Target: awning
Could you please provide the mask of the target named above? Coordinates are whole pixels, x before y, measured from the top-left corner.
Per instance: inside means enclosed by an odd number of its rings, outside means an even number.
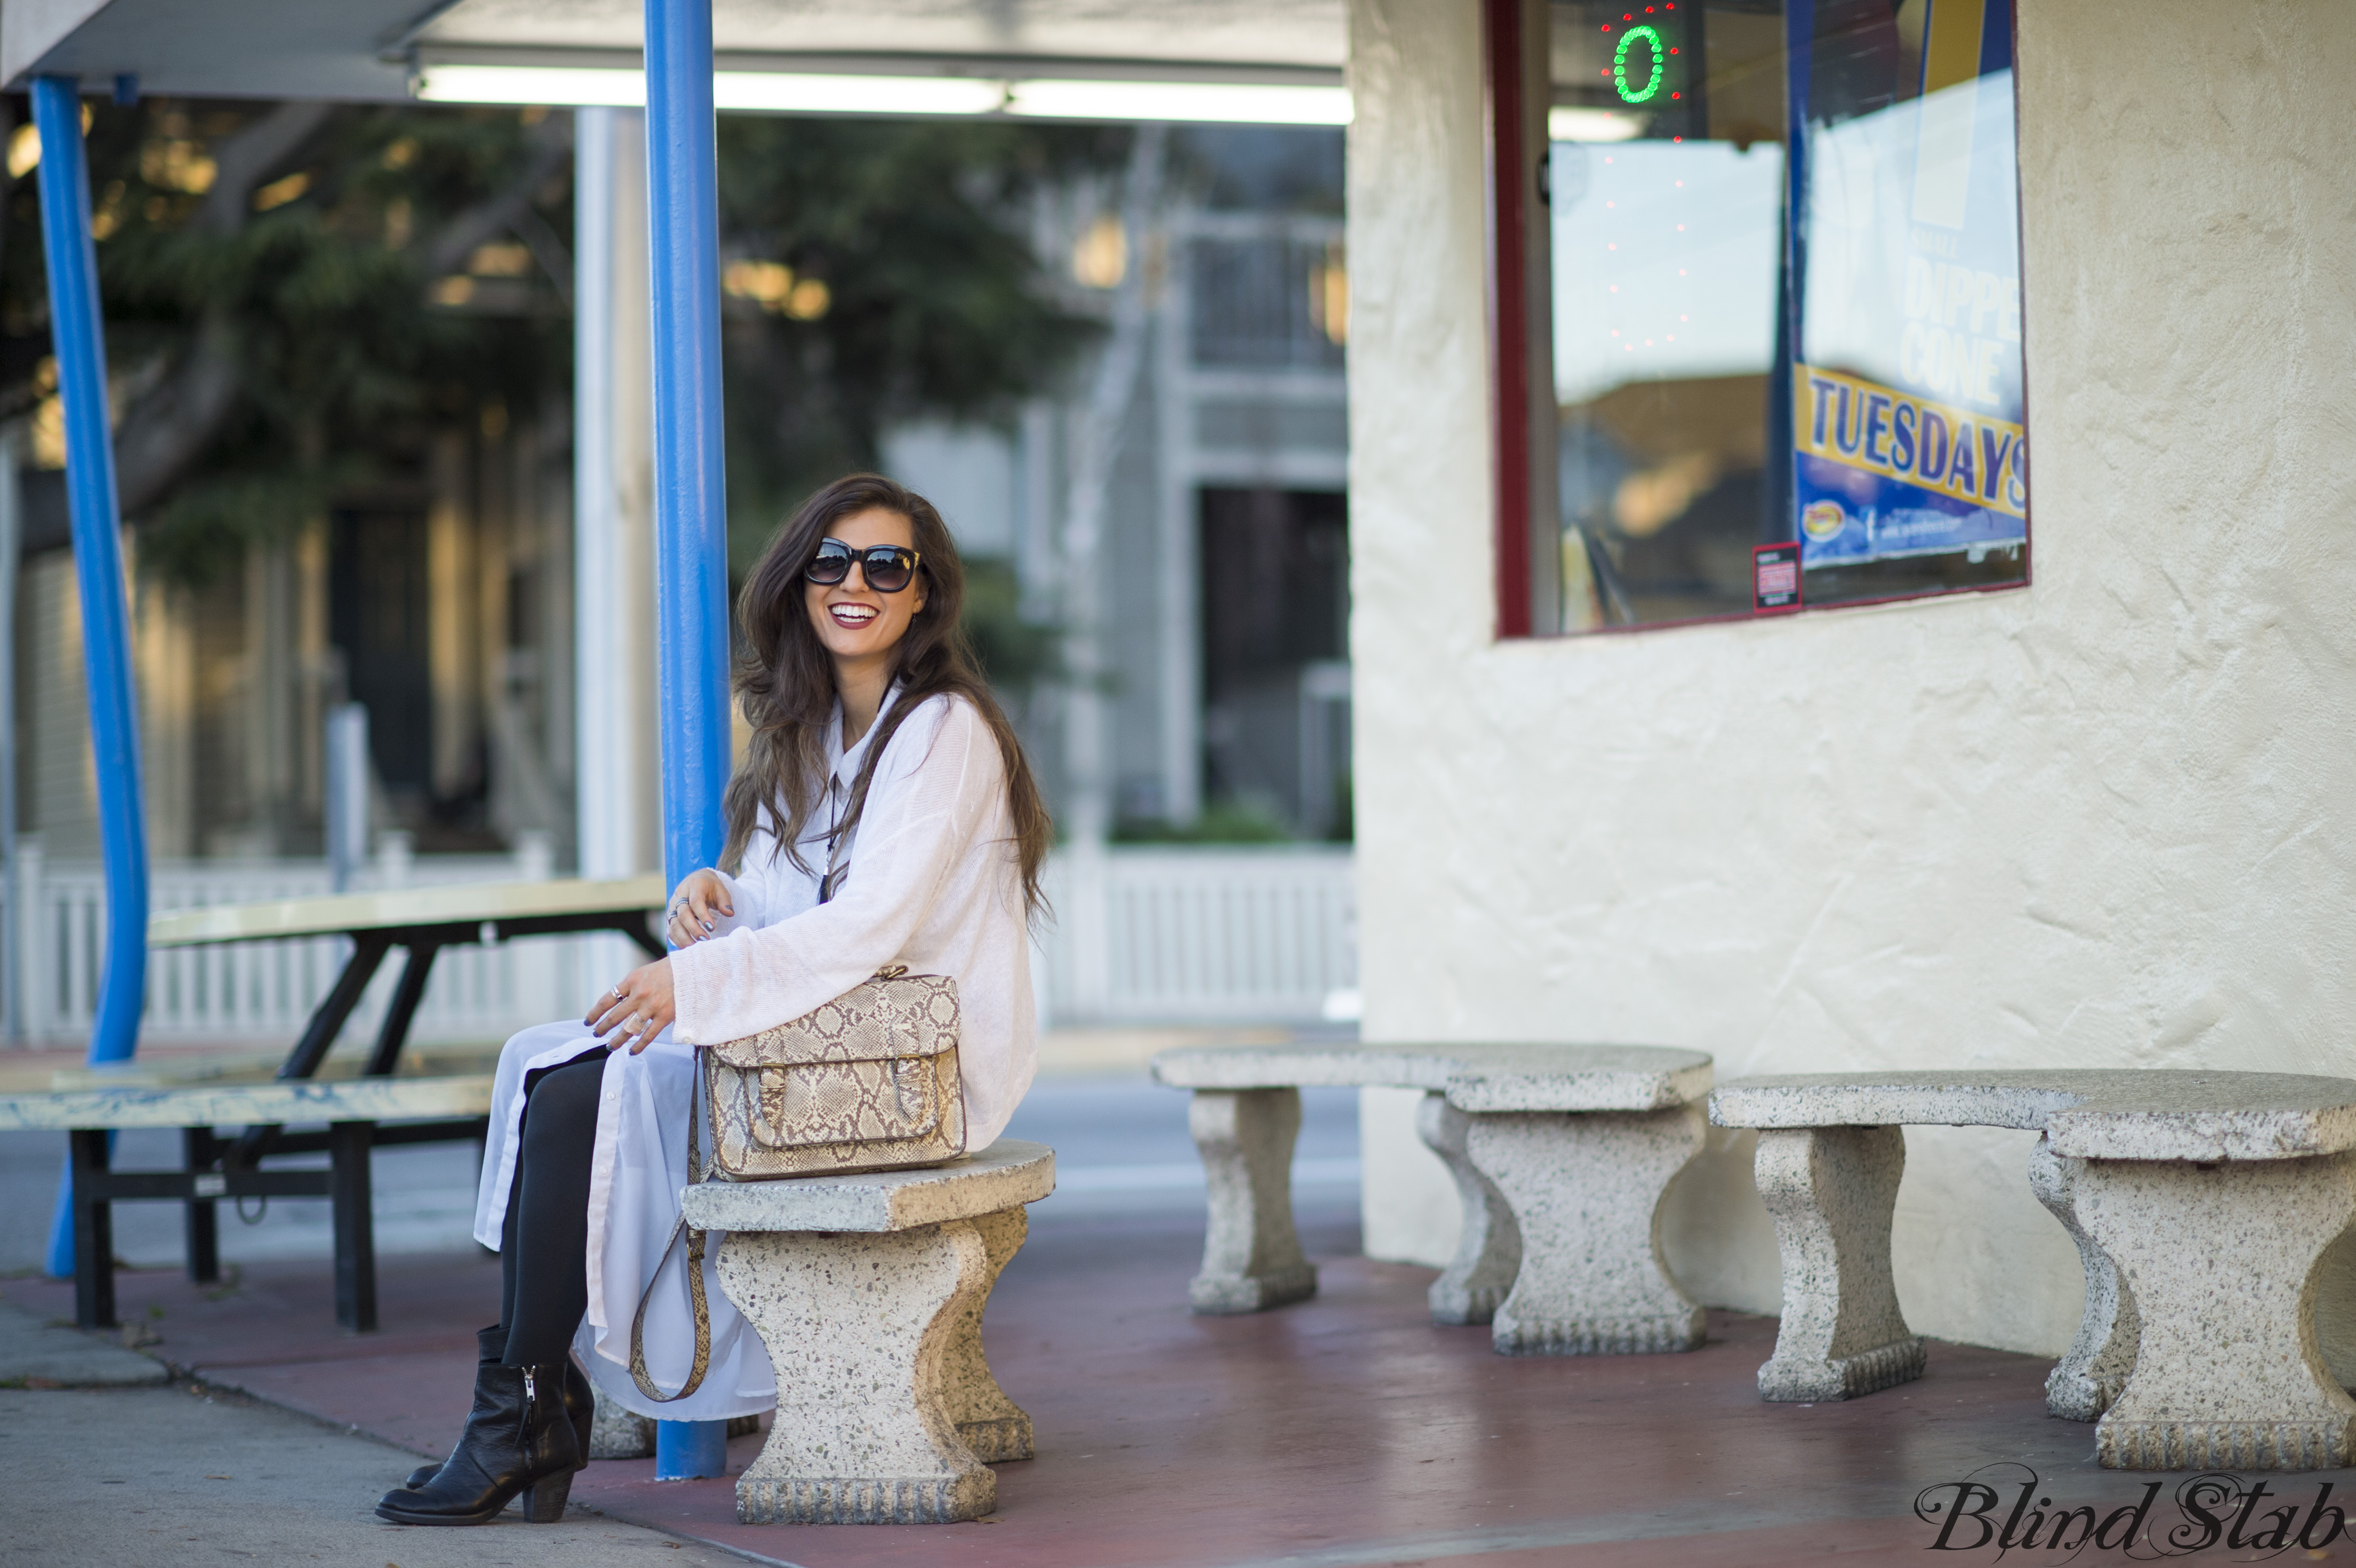
[[[1341,0],[1170,0],[1122,5],[1066,0],[713,0],[716,93],[720,108],[787,112],[1001,113],[1070,118],[1340,123],[1348,117],[1342,75],[1347,32]],[[79,76],[90,91],[132,77],[142,93],[255,98],[585,103],[642,101],[642,6],[634,0],[467,0],[423,10],[415,0],[215,0],[200,7],[171,0],[13,0],[0,13],[0,80],[17,88],[33,73]]]

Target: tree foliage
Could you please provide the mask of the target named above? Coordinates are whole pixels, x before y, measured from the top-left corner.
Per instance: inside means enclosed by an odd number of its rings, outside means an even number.
[[[1019,400],[1050,389],[1097,326],[1059,302],[1025,230],[1032,200],[1051,184],[1117,165],[1129,133],[1075,126],[744,118],[723,120],[720,132],[722,240],[729,261],[770,267],[823,289],[798,306],[789,292],[772,304],[732,293],[726,341],[732,552],[741,565],[804,495],[845,471],[876,465],[882,432],[894,421],[934,414],[975,421],[1008,416]]]
[[[142,562],[177,579],[200,581],[238,559],[246,541],[277,537],[317,516],[336,496],[412,472],[433,427],[475,417],[488,405],[526,405],[569,364],[569,325],[553,311],[494,317],[435,307],[429,287],[518,225],[562,219],[570,130],[562,117],[498,111],[146,101],[132,107],[97,105],[86,144],[118,421],[115,439],[123,513],[143,527]],[[10,193],[0,290],[0,408],[19,411],[37,401],[52,379],[35,182],[26,178]]]
[[[570,379],[571,116],[528,110],[148,101],[128,107],[95,102],[87,144],[118,423],[116,440],[123,513],[143,529],[142,563],[184,581],[200,581],[239,558],[248,541],[282,537],[346,496],[417,474],[434,430],[525,413]],[[719,131],[724,257],[818,289],[726,296],[732,549],[741,565],[799,496],[847,469],[873,466],[887,422],[926,414],[985,419],[1048,387],[1091,327],[1057,303],[1025,238],[1026,199],[1043,184],[1104,162],[1118,138],[1076,128],[728,118]],[[35,181],[26,176],[6,190],[0,271],[0,419],[33,411],[54,387]],[[477,274],[509,303],[494,311],[466,302]]]

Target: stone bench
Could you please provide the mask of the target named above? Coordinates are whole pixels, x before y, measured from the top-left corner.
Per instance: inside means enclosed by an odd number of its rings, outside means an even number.
[[[377,1317],[370,1155],[373,1147],[482,1137],[492,1096],[491,1074],[443,1077],[371,1077],[168,1086],[128,1078],[110,1085],[0,1096],[0,1130],[64,1130],[70,1136],[77,1321],[84,1328],[112,1327],[115,1320],[111,1203],[124,1200],[176,1200],[187,1205],[188,1272],[199,1281],[217,1277],[217,1201],[249,1197],[327,1197],[332,1204],[337,1321],[353,1331],[373,1330]],[[111,1169],[110,1132],[141,1128],[180,1129],[185,1165],[178,1170]],[[262,1155],[324,1152],[331,1157],[328,1170],[259,1168]],[[223,1126],[269,1127],[273,1135],[249,1155],[245,1141],[217,1138]],[[283,1134],[284,1125],[327,1124],[325,1133]]]
[[[2104,1467],[2136,1469],[2302,1469],[2344,1466],[2355,1457],[2356,1404],[2328,1373],[2316,1349],[2311,1282],[2321,1255],[2356,1214],[2356,1081],[2286,1074],[2184,1071],[2093,1070],[1796,1075],[1735,1081],[1712,1093],[1709,1116],[1719,1126],[1757,1128],[1756,1182],[1774,1223],[1782,1261],[1784,1307],[1775,1351],[1758,1375],[1763,1399],[1808,1402],[1856,1397],[1922,1376],[1924,1351],[1898,1308],[1890,1264],[1890,1222],[1904,1162],[1903,1125],[1985,1125],[2041,1132],[2028,1170],[2032,1190],[2076,1242],[2086,1277],[2085,1308],[2075,1339],[2047,1381],[2049,1410],[2068,1420],[2098,1420],[2096,1452]]]
[[[916,1523],[974,1520],[996,1507],[996,1478],[989,1464],[1032,1457],[1032,1422],[998,1386],[983,1356],[980,1325],[994,1280],[1024,1242],[1028,1205],[1054,1191],[1054,1153],[1042,1145],[1002,1138],[980,1153],[944,1167],[859,1175],[691,1185],[681,1201],[689,1224],[723,1232],[715,1267],[723,1290],[762,1336],[778,1382],[776,1409],[764,1450],[736,1482],[739,1522]]]
[[[1209,1208],[1204,1265],[1189,1288],[1193,1309],[1205,1315],[1258,1311],[1312,1296],[1317,1274],[1300,1248],[1290,1206],[1290,1166],[1304,1086],[1421,1088],[1418,1134],[1450,1168],[1463,1211],[1458,1253],[1430,1290],[1434,1322],[1489,1325],[1499,1353],[1614,1353],[1690,1349],[1701,1342],[1705,1315],[1665,1271],[1655,1238],[1655,1215],[1667,1185],[1701,1147],[1711,1059],[1700,1052],[1639,1047],[1509,1046],[1387,1046],[1351,1044],[1166,1050],[1151,1060],[1157,1082],[1194,1092],[1189,1125],[1205,1167]]]

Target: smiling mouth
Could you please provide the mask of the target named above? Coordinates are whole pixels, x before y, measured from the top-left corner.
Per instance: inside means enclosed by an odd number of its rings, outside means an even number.
[[[862,629],[873,623],[881,613],[874,607],[855,603],[841,603],[828,605],[828,613],[837,624],[847,629]]]

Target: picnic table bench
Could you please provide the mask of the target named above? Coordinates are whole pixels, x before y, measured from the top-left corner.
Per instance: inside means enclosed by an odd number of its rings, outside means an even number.
[[[1774,1354],[1758,1373],[1762,1399],[1807,1403],[1858,1397],[1923,1375],[1924,1347],[1905,1322],[1893,1289],[1890,1234],[1909,1125],[1986,1125],[2040,1132],[2028,1173],[2032,1191],[2076,1242],[2087,1282],[2080,1330],[2046,1384],[2051,1414],[2097,1423],[2095,1453],[2104,1467],[2133,1469],[2316,1469],[2356,1462],[2356,1405],[2319,1359],[2312,1283],[2322,1253],[2356,1218],[2356,1081],[2296,1074],[2173,1070],[2031,1070],[1788,1075],[1729,1082],[1710,1095],[1713,1123],[1760,1130],[1754,1172],[1782,1252],[1783,1307]]]
[[[171,1082],[176,1073],[133,1061],[74,1072],[50,1093],[0,1096],[0,1130],[64,1129],[70,1138],[78,1322],[84,1328],[112,1327],[115,1321],[111,1202],[148,1200],[185,1202],[188,1272],[198,1282],[219,1278],[217,1201],[245,1197],[328,1196],[334,1209],[337,1322],[357,1332],[377,1326],[369,1151],[381,1146],[481,1139],[486,1130],[492,1080],[488,1074],[400,1075],[402,1050],[437,955],[445,947],[552,934],[610,931],[627,936],[653,957],[665,951],[646,918],[667,896],[659,875],[626,879],[455,885],[194,909],[160,915],[149,923],[151,949],[344,934],[353,945],[345,965],[270,1083]],[[385,958],[398,946],[407,958],[358,1078],[320,1080],[319,1069]],[[176,1170],[112,1170],[109,1133],[154,1126],[183,1132],[183,1165]],[[327,1152],[330,1169],[260,1169],[265,1157]],[[325,1123],[325,1132],[289,1133],[287,1126]]]

